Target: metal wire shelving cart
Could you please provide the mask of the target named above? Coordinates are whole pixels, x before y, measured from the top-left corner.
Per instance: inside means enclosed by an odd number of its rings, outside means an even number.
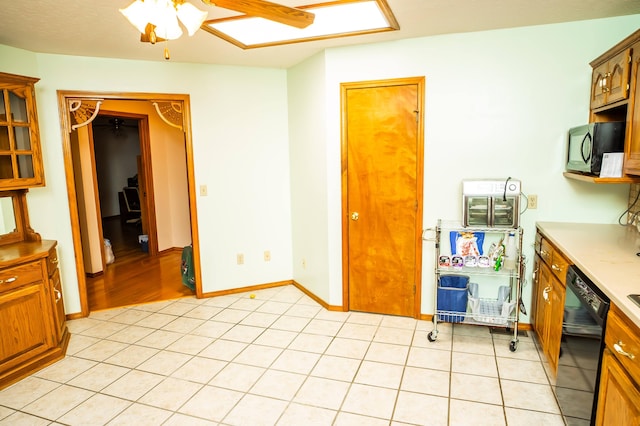
[[[504,326],[508,332],[514,331],[509,346],[510,351],[516,352],[518,343],[518,327],[524,263],[522,253],[523,228],[463,227],[459,222],[448,222],[439,220],[436,228],[426,229],[423,233],[423,240],[435,242],[435,277],[433,329],[428,335],[428,340],[434,342],[438,336],[438,322],[449,322],[489,326]],[[495,261],[484,254],[483,246],[499,247],[504,237],[510,233],[515,237],[515,262],[511,270],[503,266],[496,270]],[[461,254],[456,252],[453,235],[472,235],[477,240],[481,263],[477,256],[454,258]],[[497,288],[498,298],[480,297],[480,293],[486,293]],[[452,286],[461,288],[444,287],[446,281],[462,284]],[[431,238],[426,237],[427,231],[435,231],[435,236]],[[452,247],[450,253],[445,249],[449,243]],[[448,298],[450,289],[453,296]],[[455,303],[446,305],[455,299]]]

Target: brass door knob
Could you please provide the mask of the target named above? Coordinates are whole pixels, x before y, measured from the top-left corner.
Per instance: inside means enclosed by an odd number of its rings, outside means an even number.
[[[351,218],[353,221],[357,221],[359,218],[359,214],[358,212],[354,212],[351,214]]]

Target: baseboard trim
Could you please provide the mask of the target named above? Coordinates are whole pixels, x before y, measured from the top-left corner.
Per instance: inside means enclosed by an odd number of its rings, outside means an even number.
[[[242,287],[232,289],[203,293],[202,298],[207,298],[242,293],[264,289],[284,286],[293,285],[309,297],[326,309],[330,311],[335,311],[344,312],[348,310],[342,306],[338,306],[330,305],[303,286],[294,280],[286,280],[284,281],[274,282]]]
[[[282,281],[241,287],[225,290],[203,293],[201,298],[207,298],[241,293],[276,287],[284,286],[293,284],[293,280],[285,280],[287,281]]]
[[[322,306],[326,309],[330,311],[344,312],[348,311],[345,306],[334,305],[330,305],[323,300],[318,297],[303,286],[294,280],[292,282],[293,285]]]
[[[94,278],[100,276],[104,274],[104,271],[101,271],[93,273],[87,272],[85,272],[85,276],[90,278]]]

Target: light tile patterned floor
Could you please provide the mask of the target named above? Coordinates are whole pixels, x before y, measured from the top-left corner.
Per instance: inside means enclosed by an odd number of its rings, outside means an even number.
[[[430,343],[426,337],[433,323],[399,317],[351,312],[329,312],[292,285],[286,286],[249,293],[202,299],[189,298],[98,312],[87,318],[67,322],[72,335],[66,358],[0,392],[0,425],[293,425],[431,425],[564,425],[544,368],[532,337],[521,337],[517,352],[509,352],[510,335],[492,333],[484,326],[439,324],[438,340]]]

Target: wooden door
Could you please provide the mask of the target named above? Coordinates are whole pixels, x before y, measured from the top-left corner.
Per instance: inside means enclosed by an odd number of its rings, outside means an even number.
[[[347,84],[342,84],[343,240],[343,263],[345,294],[349,310],[417,317],[419,312],[421,269],[422,182],[423,168],[422,108],[424,87],[424,78],[416,78]]]
[[[566,290],[558,280],[552,276],[550,282],[552,290],[549,292],[550,302],[550,311],[548,320],[549,324],[548,339],[547,345],[550,365],[554,373],[557,373],[560,354],[560,350],[562,335],[562,326],[564,315],[564,307]]]
[[[596,416],[596,425],[600,426],[617,425],[636,425],[640,424],[640,390],[628,375],[609,349],[605,348],[603,356],[602,363],[598,401],[598,406]]]
[[[608,63],[604,63],[594,69],[592,74],[591,95],[591,100],[590,105],[591,109],[597,108],[605,104],[606,100],[606,95],[605,80],[608,69]]]
[[[640,175],[640,70],[640,54],[633,63],[632,78],[631,82],[632,92],[630,96],[628,107],[629,121],[627,127],[624,166],[624,172],[627,174]]]
[[[608,82],[607,103],[611,103],[628,98],[629,88],[629,79],[631,64],[630,58],[631,56],[631,49],[627,49],[608,61],[609,66],[608,73]]]
[[[550,316],[551,298],[550,292],[552,291],[551,278],[551,271],[543,262],[539,262],[539,279],[539,292],[537,295],[537,311],[535,317],[536,332],[544,353],[548,353]]]
[[[3,331],[0,335],[0,378],[5,371],[42,353],[54,346],[52,334],[54,332],[51,322],[48,306],[49,302],[43,283],[39,282],[24,286],[15,290],[0,294],[0,324],[3,324]],[[29,326],[25,326],[27,322]]]

